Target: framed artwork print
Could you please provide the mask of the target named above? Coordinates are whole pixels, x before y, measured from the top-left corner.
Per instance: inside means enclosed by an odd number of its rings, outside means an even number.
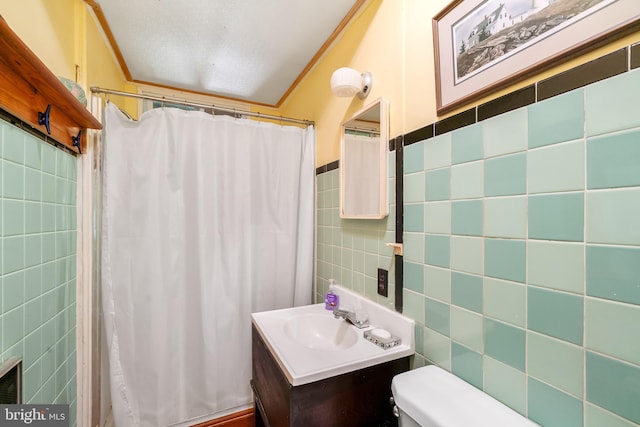
[[[438,114],[445,113],[559,63],[640,29],[640,2],[636,0],[455,0],[433,18],[437,108]]]

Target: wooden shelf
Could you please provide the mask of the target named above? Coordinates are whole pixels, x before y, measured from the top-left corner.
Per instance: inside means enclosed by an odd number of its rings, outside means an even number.
[[[11,29],[0,15],[0,107],[46,135],[47,131],[44,125],[38,124],[38,112],[44,112],[51,104],[50,119],[50,137],[59,143],[68,147],[77,152],[72,139],[81,131],[81,141],[82,153],[86,150],[86,129],[102,129],[102,125],[67,88],[40,60]]]

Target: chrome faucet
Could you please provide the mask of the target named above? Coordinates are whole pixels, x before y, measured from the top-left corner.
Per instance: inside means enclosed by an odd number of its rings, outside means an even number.
[[[342,318],[349,322],[355,326],[361,329],[368,327],[369,325],[368,317],[365,312],[351,312],[346,310],[340,309],[335,309],[333,312],[335,318]]]

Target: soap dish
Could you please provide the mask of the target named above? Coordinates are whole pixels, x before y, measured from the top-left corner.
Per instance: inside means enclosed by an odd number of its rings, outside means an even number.
[[[383,329],[373,329],[364,331],[363,336],[365,339],[382,348],[386,350],[401,344],[401,339],[398,337],[393,335],[387,331]]]

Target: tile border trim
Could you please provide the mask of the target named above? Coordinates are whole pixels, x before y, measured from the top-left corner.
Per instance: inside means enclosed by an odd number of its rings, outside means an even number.
[[[398,150],[399,144],[406,146],[435,137],[513,110],[545,100],[550,98],[635,69],[640,68],[640,41],[560,73],[481,104],[399,136],[389,139],[389,151]],[[316,175],[338,168],[337,160],[316,169]]]

